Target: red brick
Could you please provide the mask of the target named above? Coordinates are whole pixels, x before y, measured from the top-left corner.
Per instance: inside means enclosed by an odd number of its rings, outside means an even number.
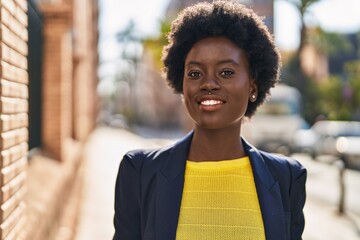
[[[4,43],[5,43],[12,48],[20,53],[25,56],[28,54],[27,43],[13,32],[5,25],[3,24],[1,24],[1,36]]]
[[[0,167],[2,168],[16,161],[17,161],[27,155],[28,147],[28,146],[27,142],[22,142],[24,143],[21,143],[12,147],[1,151],[0,157],[1,163]]]
[[[0,140],[0,148],[2,149],[6,149],[14,146],[23,142],[26,142],[28,139],[28,129],[26,128],[19,128],[21,129],[17,129],[10,131],[1,133]]]
[[[24,184],[24,182],[26,178],[26,172],[24,171],[20,173],[10,181],[1,188],[1,202],[5,202],[6,201],[20,189]]]
[[[0,20],[4,25],[9,26],[11,23],[12,16],[10,12],[5,8],[1,8]]]
[[[25,156],[17,161],[13,162],[12,164],[7,166],[2,169],[1,168],[0,175],[1,176],[0,181],[1,185],[7,184],[10,181],[14,178],[24,170],[25,170],[27,164],[27,160]]]
[[[17,7],[14,1],[10,0],[1,0],[1,4],[0,5],[8,10],[12,15],[15,14],[16,8]]]
[[[23,203],[19,203],[15,205],[16,202],[19,202],[19,198],[23,197],[25,193],[25,189],[23,187],[17,194],[17,195],[10,199],[1,206],[1,208],[0,215],[1,219],[5,219],[0,226],[0,228],[3,238],[15,227],[17,223],[21,218],[24,213],[25,208],[25,204]],[[9,215],[7,212],[10,208],[14,210]],[[7,219],[2,218],[6,215],[8,215]]]
[[[15,0],[15,1],[19,7],[20,7],[23,12],[27,12],[28,8],[27,7],[27,0]]]
[[[25,27],[29,26],[28,25],[28,17],[27,12],[22,11],[18,10],[20,11],[17,11],[15,16],[21,24]]]
[[[46,2],[47,8],[43,8],[40,1],[40,10],[44,11],[43,79],[42,124],[42,152],[53,152],[56,159],[65,161],[55,165],[64,170],[64,177],[59,176],[59,181],[54,185],[61,186],[55,194],[67,197],[73,187],[72,182],[75,177],[76,171],[70,162],[64,162],[73,155],[73,149],[68,140],[76,135],[84,141],[92,128],[94,123],[95,89],[97,80],[96,71],[98,60],[96,47],[98,37],[97,26],[98,11],[96,1],[80,0],[65,0],[60,2],[55,7],[51,2]],[[21,194],[27,186],[24,185],[28,165],[27,161],[28,145],[27,141],[28,137],[28,93],[27,86],[29,81],[27,71],[27,6],[27,0],[0,0],[0,127],[0,156],[1,182],[0,203],[1,207],[0,222],[0,239],[47,239],[47,233],[51,231],[58,232],[49,228],[49,223],[56,228],[61,210],[62,202],[53,195],[46,199],[55,199],[47,202],[33,202],[38,206],[51,208],[53,215],[47,215],[46,211],[39,211],[29,208],[25,215],[23,202],[25,198]],[[81,58],[78,65],[73,70],[73,44],[80,47]],[[73,22],[73,13],[80,13],[75,15],[77,22]],[[77,36],[70,35],[73,30],[78,32]],[[82,96],[75,100],[73,95]],[[74,91],[74,81],[78,84]],[[82,8],[80,11],[71,7]],[[37,234],[31,234],[33,229]],[[43,169],[43,173],[50,169]],[[64,169],[61,164],[67,165]]]
[[[26,99],[28,98],[28,86],[24,84],[14,82],[5,80],[0,80],[0,94],[5,97],[19,98]]]
[[[28,74],[26,70],[19,68],[8,63],[4,61],[1,61],[1,68],[2,78],[6,80],[22,83],[27,84],[28,82]]]
[[[28,240],[23,234],[25,228],[27,224],[27,218],[26,218],[23,213],[18,220],[18,221],[14,227],[10,230],[3,240],[15,240],[13,239],[20,240]],[[23,206],[23,209],[25,209],[25,206]]]
[[[18,6],[15,12],[15,15],[11,13],[5,8],[1,8],[0,20],[8,29],[14,33],[23,40],[26,41],[28,40],[27,25],[27,14],[20,8]]]
[[[27,127],[28,125],[28,115],[25,113],[21,113],[17,114],[5,115],[0,115],[0,131],[4,131],[3,132],[11,130],[18,128]]]
[[[28,111],[28,102],[26,99],[14,98],[4,97],[0,97],[0,111],[5,114],[6,114],[24,113]]]

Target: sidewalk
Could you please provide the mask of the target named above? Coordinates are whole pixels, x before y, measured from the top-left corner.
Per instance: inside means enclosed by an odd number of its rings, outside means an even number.
[[[163,145],[170,144],[171,140],[155,140],[150,138],[144,139],[125,130],[102,128],[98,128],[91,136],[87,144],[86,149],[85,184],[84,189],[82,214],[80,218],[78,232],[76,240],[103,240],[112,239],[114,231],[113,226],[114,185],[119,164],[124,153],[131,149],[140,148],[149,148],[158,147]],[[340,216],[336,214],[337,200],[337,172],[335,167],[313,161],[301,155],[295,156],[299,161],[303,163],[308,170],[307,193],[307,200],[305,208],[306,225],[303,237],[304,240],[355,240],[360,239],[360,211],[355,214],[351,212],[349,214]],[[360,209],[359,199],[360,193],[360,172],[355,172],[351,171],[346,173],[346,182],[349,186],[348,189],[346,206],[352,207],[356,209]]]
[[[303,237],[304,240],[318,240],[322,239],[331,240],[356,240],[360,239],[360,173],[352,170],[346,170],[345,175],[345,184],[346,188],[345,201],[345,215],[339,215],[338,211],[339,193],[340,189],[339,184],[339,171],[336,166],[314,161],[308,157],[303,155],[295,155],[291,157],[299,160],[308,170],[307,189],[307,200],[304,211],[305,213],[306,225]]]
[[[85,158],[86,158],[83,201],[82,212],[79,221],[79,226],[76,240],[111,240],[114,232],[113,224],[114,204],[114,196],[115,182],[120,161],[125,153],[130,150],[138,148],[154,148],[169,143],[169,141],[161,140],[144,139],[125,130],[106,128],[101,127],[95,130],[90,137],[87,144]]]

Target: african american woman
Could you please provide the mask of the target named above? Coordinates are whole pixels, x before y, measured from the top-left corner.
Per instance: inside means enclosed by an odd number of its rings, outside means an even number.
[[[188,113],[194,124],[194,129],[173,145],[161,149],[147,150],[142,149],[130,151],[124,156],[119,169],[115,192],[114,240],[265,240],[301,240],[304,227],[304,216],[306,169],[296,160],[258,150],[241,137],[241,126],[244,119],[252,117],[268,95],[271,87],[275,87],[280,75],[280,56],[273,39],[260,17],[251,10],[240,4],[229,1],[215,1],[211,3],[199,3],[183,10],[173,22],[168,38],[169,42],[163,52],[164,74],[167,81],[176,93],[181,94]]]

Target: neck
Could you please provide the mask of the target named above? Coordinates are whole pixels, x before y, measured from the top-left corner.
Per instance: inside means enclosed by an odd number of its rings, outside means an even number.
[[[195,127],[194,135],[192,141],[189,153],[188,159],[192,161],[214,161],[234,159],[240,158],[246,156],[240,137],[240,124],[239,126],[222,129],[204,129],[199,127]]]

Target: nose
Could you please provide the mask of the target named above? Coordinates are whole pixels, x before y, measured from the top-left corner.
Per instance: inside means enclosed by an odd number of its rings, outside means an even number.
[[[216,76],[210,75],[206,75],[202,80],[202,82],[200,88],[203,91],[209,91],[209,92],[220,89],[220,87],[218,79],[217,80]]]

